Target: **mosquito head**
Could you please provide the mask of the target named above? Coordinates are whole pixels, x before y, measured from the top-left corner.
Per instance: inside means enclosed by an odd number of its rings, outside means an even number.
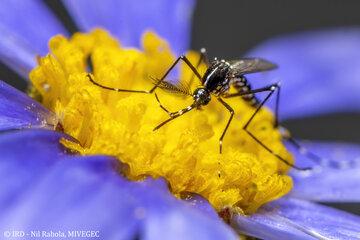
[[[200,106],[203,105],[207,105],[210,101],[211,99],[210,92],[206,89],[202,87],[200,87],[195,90],[193,94],[193,98],[196,104]]]

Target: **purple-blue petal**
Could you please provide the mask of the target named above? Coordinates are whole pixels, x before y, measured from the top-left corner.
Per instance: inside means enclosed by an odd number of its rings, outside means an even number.
[[[0,150],[1,154],[0,163],[0,175],[2,178],[2,186],[0,192],[0,220],[6,209],[17,204],[30,192],[32,191],[33,187],[40,178],[40,175],[45,173],[48,168],[60,159],[65,156],[66,151],[58,144],[59,139],[62,135],[60,133],[51,131],[42,131],[24,130],[21,132],[4,132],[0,134]]]
[[[360,145],[355,144],[339,143],[315,142],[305,141],[301,143],[305,148],[321,157],[322,161],[316,162],[312,161],[308,158],[296,151],[292,151],[295,155],[296,163],[301,166],[311,166],[313,170],[307,171],[296,171],[294,170],[290,173],[294,180],[294,187],[291,193],[292,197],[300,198],[314,201],[331,202],[360,202]]]
[[[209,215],[211,217],[215,217],[217,216],[217,212],[215,210],[208,202],[208,201],[201,196],[197,194],[189,193],[188,196],[185,197],[184,200],[193,207],[196,208],[204,213]]]
[[[2,4],[0,10],[0,23],[10,31],[14,33],[27,43],[39,54],[46,54],[48,51],[47,43],[51,36],[58,34],[66,34],[67,32],[61,23],[41,0],[29,0],[25,1],[19,0],[2,0]],[[7,37],[2,34],[1,37]]]
[[[53,36],[57,34],[67,34],[66,30],[61,23],[45,5],[41,0],[29,0],[25,1],[17,0],[4,0],[1,2],[0,15],[0,28],[1,32],[0,37],[0,60],[17,72],[26,78],[28,73],[36,64],[36,55],[45,55],[48,51],[48,40]]]
[[[284,198],[263,206],[258,212],[250,216],[237,215],[233,219],[232,225],[241,233],[256,237],[262,239],[272,240],[285,239],[303,240],[304,239],[360,239],[360,217],[338,210],[327,207],[319,204],[308,202],[303,200],[287,198]]]
[[[86,0],[79,0],[75,1],[69,0],[62,0],[76,22],[83,31],[88,31],[95,27],[103,27],[107,29],[121,41],[125,46],[132,46],[139,47],[141,36],[144,31],[149,29],[153,30],[169,41],[176,54],[182,54],[187,50],[190,39],[190,32],[192,12],[195,4],[195,0],[154,0],[150,1],[146,0],[135,1],[129,0],[94,0],[90,2]]]
[[[339,29],[307,32],[278,37],[264,42],[248,53],[249,56],[256,56],[264,58],[274,62],[279,65],[279,69],[267,73],[250,75],[249,78],[255,86],[259,87],[274,82],[281,82],[282,88],[280,112],[282,119],[292,118],[316,115],[337,112],[348,112],[360,110],[360,61],[360,28],[341,28]]]
[[[22,92],[8,85],[2,81],[0,81],[0,131],[7,130],[29,128],[53,128],[56,123],[55,119],[55,115],[40,104]]]
[[[215,215],[211,217],[207,214],[174,197],[170,194],[166,183],[161,179],[157,180],[149,179],[139,182],[131,182],[124,178],[116,171],[120,166],[119,161],[111,157],[101,156],[88,156],[64,155],[64,149],[58,142],[62,134],[45,130],[28,130],[8,133],[0,135],[0,152],[6,151],[6,158],[0,158],[0,172],[12,182],[3,186],[0,190],[0,202],[0,231],[16,230],[22,230],[29,234],[31,230],[62,231],[66,234],[70,231],[82,230],[99,231],[100,239],[132,239],[136,238],[147,239],[237,239],[236,234]],[[8,196],[9,191],[12,195],[10,203]]]
[[[35,57],[37,53],[28,43],[14,33],[3,26],[0,21],[0,33],[1,31],[0,40],[0,61],[6,64],[10,68],[12,69],[20,75],[27,80],[29,71],[34,67],[35,67],[36,63]]]

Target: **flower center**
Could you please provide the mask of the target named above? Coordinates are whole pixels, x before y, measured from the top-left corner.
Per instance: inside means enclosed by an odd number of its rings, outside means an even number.
[[[284,195],[292,188],[292,179],[284,174],[289,168],[251,138],[242,128],[254,111],[254,107],[249,106],[240,98],[227,101],[235,111],[235,117],[223,142],[223,154],[219,153],[219,138],[229,118],[229,113],[218,101],[212,101],[201,109],[194,109],[153,132],[154,127],[170,117],[159,106],[154,94],[149,94],[118,92],[103,89],[90,82],[86,75],[91,71],[94,80],[104,85],[118,88],[140,90],[149,90],[153,85],[151,78],[161,78],[175,59],[168,44],[154,33],[148,32],[143,35],[142,43],[143,49],[125,48],[104,30],[97,29],[89,33],[77,33],[68,39],[62,36],[55,36],[49,41],[50,52],[47,56],[39,58],[39,65],[29,74],[35,90],[41,97],[41,102],[47,107],[55,112],[64,131],[78,140],[80,144],[64,142],[66,146],[83,154],[103,154],[116,156],[119,160],[129,165],[129,169],[126,173],[128,178],[138,180],[147,175],[166,178],[173,193],[178,196],[185,192],[197,193],[208,199],[211,204],[219,211],[227,207],[233,207],[245,213],[252,213],[261,205]],[[273,126],[273,114],[264,107],[257,115],[248,129],[275,152],[287,159],[293,159],[281,142],[281,135]],[[157,94],[163,105],[172,112],[177,111],[191,105],[193,99],[166,93],[158,88]],[[181,81],[185,82],[191,79],[191,70],[183,63],[178,70]],[[195,51],[187,54],[191,62],[196,63],[199,56]],[[201,65],[198,70],[203,74],[207,67]],[[90,58],[92,70],[88,63]]]

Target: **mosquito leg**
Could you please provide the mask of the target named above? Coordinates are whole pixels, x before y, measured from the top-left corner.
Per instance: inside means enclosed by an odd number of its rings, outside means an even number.
[[[155,91],[156,87],[157,88],[170,72],[177,64],[180,60],[184,61],[197,77],[201,80],[201,76],[197,70],[193,65],[187,58],[185,55],[181,55],[180,57],[176,59],[176,60],[167,71],[163,76],[155,85],[149,92],[151,93]]]
[[[232,120],[234,115],[234,110],[224,101],[220,98],[218,98],[218,100],[230,113],[230,117],[222,134],[219,140],[220,151],[220,155],[222,152],[222,145],[223,139]]]
[[[298,152],[303,155],[315,162],[315,163],[320,164],[324,159],[316,154],[310,151],[305,147],[300,144],[297,140],[293,138],[291,134],[285,127],[281,126],[279,126],[280,129],[282,134],[282,138],[288,142],[295,147]]]
[[[228,98],[245,95],[253,93],[257,93],[266,91],[270,91],[270,96],[268,96],[269,99],[273,92],[277,90],[275,110],[275,120],[274,127],[279,129],[281,132],[282,138],[287,141],[295,147],[299,153],[304,155],[308,158],[312,160],[317,163],[321,162],[323,158],[308,150],[304,147],[292,137],[290,132],[284,127],[279,124],[279,110],[280,90],[280,86],[279,84],[275,84],[266,87],[257,89],[243,93],[239,93],[229,94],[225,96],[222,97],[227,98]],[[249,125],[251,121],[255,116],[253,115],[252,117],[247,124],[248,125]],[[264,144],[258,143],[262,146]],[[267,99],[263,100],[267,102]],[[270,89],[273,88],[273,91]],[[261,106],[265,104],[263,103]]]
[[[277,88],[278,84],[273,84],[275,85],[271,85],[268,91],[271,91],[259,105],[256,109],[252,116],[250,118],[246,123],[243,128],[251,137],[265,149],[287,165],[293,167],[294,169],[301,170],[309,170],[312,168],[304,168],[298,167],[292,164],[278,154],[274,152],[267,146],[262,142],[254,135],[248,130],[248,127],[256,115],[259,111],[272,95]]]
[[[162,127],[163,126],[167,123],[184,114],[190,111],[197,106],[194,105],[196,104],[193,104],[189,106],[176,112],[169,112],[163,108],[166,112],[167,111],[170,117],[170,118],[161,123],[152,130],[155,131]]]
[[[274,91],[277,91],[276,99],[275,112],[275,116],[274,127],[277,128],[279,124],[279,120],[278,113],[279,113],[280,87],[279,83],[277,83],[265,87],[244,92],[240,92],[229,94],[222,96],[224,98],[229,98],[241,96],[246,96],[246,95],[258,93],[263,92],[269,92],[271,93],[270,97],[272,95]],[[257,107],[257,105],[254,106]]]
[[[200,51],[200,56],[196,65],[196,68],[197,70],[200,65],[202,61],[207,65],[205,66],[209,66],[209,61],[206,49],[205,48],[201,48]],[[191,86],[193,82],[194,78],[194,74],[193,73],[189,82],[189,86]]]
[[[298,141],[293,138],[289,130],[279,124],[279,116],[280,96],[280,92],[281,88],[279,84],[277,84],[277,89],[275,107],[275,122],[274,127],[279,129],[281,133],[283,139],[285,140],[295,147],[299,153],[314,161],[316,163],[320,163],[323,159],[323,158],[303,147]]]
[[[276,90],[275,103],[275,113],[274,128],[278,128],[279,126],[279,111],[280,99],[280,95],[281,87],[279,83],[278,83],[271,85],[268,91],[272,91],[275,92]]]
[[[157,94],[155,92],[155,97],[157,101],[158,102],[160,107],[170,116],[171,114],[171,112],[164,107],[161,103],[159,99]]]
[[[323,158],[303,147],[298,141],[293,138],[289,130],[279,124],[279,115],[280,97],[281,87],[279,83],[274,87],[276,87],[275,92],[276,90],[275,109],[275,118],[274,127],[279,129],[281,133],[283,139],[288,142],[296,148],[299,153],[314,161],[316,163],[320,163],[323,159]]]
[[[278,88],[278,84],[273,84],[268,86],[256,89],[244,92],[240,92],[224,95],[223,94],[222,98],[229,98],[241,96],[257,93],[268,91],[273,92]]]
[[[201,80],[201,76],[196,69],[186,57],[187,56],[181,55],[180,57],[176,59],[176,60],[170,67],[160,80],[156,83],[154,87],[153,87],[149,90],[132,90],[116,88],[106,86],[94,81],[90,74],[87,74],[87,76],[91,82],[95,85],[104,89],[120,92],[125,92],[140,93],[144,93],[149,94],[154,92],[156,88],[157,88],[170,72],[177,64],[180,60],[184,61],[197,77]]]
[[[200,53],[204,62],[206,65],[207,66],[211,65],[210,64],[209,58],[207,52],[208,51],[204,48],[201,48],[200,51]]]
[[[302,168],[295,166],[279,155],[275,153],[267,146],[248,130],[248,127],[253,120],[256,115],[268,100],[279,87],[279,85],[277,84],[272,84],[272,85],[257,89],[252,90],[247,92],[237,93],[225,95],[224,98],[228,98],[240,96],[262,92],[266,92],[265,91],[269,92],[269,93],[265,98],[257,107],[254,113],[253,114],[243,127],[244,130],[259,144],[267,151],[275,156],[281,161],[297,170],[309,170],[312,168]]]
[[[279,116],[280,96],[280,91],[281,89],[280,84],[277,84],[277,89],[275,107],[275,122],[274,127],[279,129],[281,133],[283,139],[285,140],[295,147],[299,153],[314,161],[316,163],[320,163],[324,159],[323,158],[303,147],[298,141],[293,138],[289,130],[279,124]]]
[[[151,91],[141,90],[132,90],[116,88],[105,86],[93,80],[93,79],[90,74],[87,74],[88,79],[89,77],[90,82],[91,82],[95,85],[104,89],[110,90],[118,92],[125,92],[140,93],[144,93],[149,94],[150,92]]]
[[[274,127],[277,128],[279,127],[279,111],[280,99],[280,95],[281,87],[279,83],[277,83],[276,86],[277,93],[276,94],[275,111],[275,120]]]

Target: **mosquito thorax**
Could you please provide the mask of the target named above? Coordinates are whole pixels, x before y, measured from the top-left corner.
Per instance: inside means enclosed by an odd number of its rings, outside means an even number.
[[[224,60],[219,60],[215,59],[211,64],[205,73],[202,80],[204,87],[209,91],[217,95],[221,92],[222,92],[222,88],[228,85],[229,84],[228,79],[228,73],[230,68],[230,64]]]
[[[206,89],[202,87],[200,87],[196,89],[193,94],[193,98],[196,104],[201,105],[206,105],[210,102],[211,98],[210,92]]]

